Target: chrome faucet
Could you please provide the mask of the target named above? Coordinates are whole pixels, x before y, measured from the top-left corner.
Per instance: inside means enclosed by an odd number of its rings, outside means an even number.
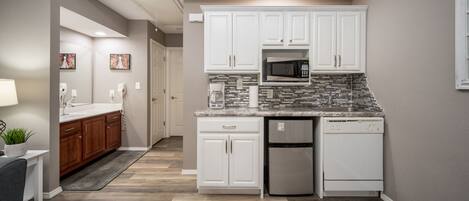
[[[66,115],[65,111],[68,106],[69,106],[73,107],[72,102],[74,101],[75,97],[73,97],[73,96],[67,99],[66,94],[65,92],[64,94],[62,90],[59,97],[60,113],[61,116]]]

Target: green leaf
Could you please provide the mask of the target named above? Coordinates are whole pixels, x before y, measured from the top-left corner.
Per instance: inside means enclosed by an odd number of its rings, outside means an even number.
[[[34,133],[31,131],[21,128],[15,128],[13,129],[9,129],[0,135],[0,138],[4,141],[6,145],[11,145],[25,143]]]

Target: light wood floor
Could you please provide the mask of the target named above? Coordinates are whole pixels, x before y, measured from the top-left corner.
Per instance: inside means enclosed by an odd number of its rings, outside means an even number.
[[[173,137],[163,140],[155,145],[152,149],[104,188],[100,191],[86,192],[85,191],[79,192],[64,192],[56,196],[52,201],[254,201],[261,200],[259,196],[222,195],[201,195],[197,193],[195,176],[185,176],[181,175],[182,162],[183,158],[182,147],[182,137]],[[315,197],[266,197],[264,201],[317,201],[321,199]],[[380,201],[380,199],[372,198],[356,198],[352,199],[344,198],[330,198],[326,201]]]

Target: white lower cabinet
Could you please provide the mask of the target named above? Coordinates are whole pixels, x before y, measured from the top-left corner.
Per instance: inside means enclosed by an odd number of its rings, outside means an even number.
[[[197,152],[198,159],[197,162],[197,184],[199,189],[262,189],[262,162],[263,158],[261,152],[262,146],[263,118],[241,117],[200,117],[198,121]]]

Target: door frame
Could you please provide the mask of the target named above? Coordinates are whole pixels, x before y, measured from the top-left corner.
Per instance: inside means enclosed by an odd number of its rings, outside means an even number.
[[[165,115],[166,126],[165,127],[165,136],[166,138],[170,137],[170,127],[171,123],[170,114],[170,107],[171,101],[170,99],[171,89],[169,81],[170,77],[169,63],[169,59],[165,59],[165,65],[166,83],[166,91],[165,95],[166,103],[170,103],[168,104],[166,104]],[[183,51],[183,47],[166,47],[165,52],[165,57],[168,58],[169,58],[169,51],[172,50],[179,50]]]
[[[168,137],[167,128],[167,102],[168,98],[167,96],[166,89],[168,85],[167,81],[168,75],[167,61],[166,60],[167,52],[166,47],[161,44],[158,42],[152,39],[150,39],[150,70],[149,77],[150,83],[148,100],[150,104],[150,133],[149,131],[150,139],[150,148],[154,145],[153,142],[153,138],[154,118],[152,115],[153,109],[152,99],[153,85],[153,61],[152,59],[154,51],[152,43],[159,47],[163,48],[164,62],[164,66],[163,68],[165,72],[165,76],[164,74],[166,80],[163,87],[165,91],[164,95],[165,106],[163,107],[164,111],[164,115],[163,116],[165,124],[164,127],[164,133],[163,138],[167,138]]]

